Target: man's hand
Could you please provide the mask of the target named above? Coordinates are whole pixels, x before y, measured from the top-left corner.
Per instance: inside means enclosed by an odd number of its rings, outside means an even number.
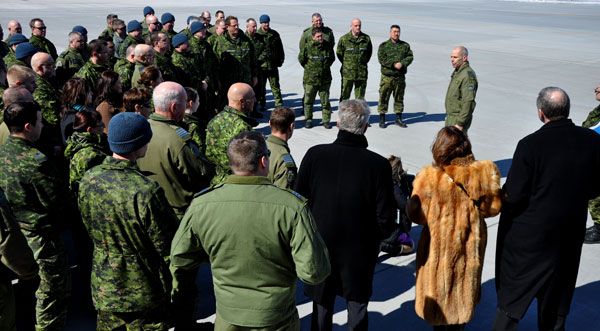
[[[453,125],[460,130],[462,131],[463,129],[463,127],[457,124]]]
[[[400,70],[402,67],[402,63],[398,62],[394,64],[394,68],[398,70]]]

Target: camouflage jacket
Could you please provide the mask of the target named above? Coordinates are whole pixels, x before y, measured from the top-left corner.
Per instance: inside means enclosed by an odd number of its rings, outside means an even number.
[[[413,62],[413,54],[409,44],[401,40],[394,44],[390,39],[380,44],[378,51],[378,59],[381,66],[381,75],[398,78],[403,78],[407,72],[407,67]],[[402,63],[402,68],[398,70],[394,68],[394,64],[398,62]]]
[[[212,182],[214,184],[222,183],[231,172],[227,151],[229,140],[239,133],[245,131],[253,131],[252,128],[258,124],[256,121],[240,111],[226,105],[223,110],[219,113],[208,123],[206,133],[206,155],[216,166],[216,174]]]
[[[57,76],[59,76],[61,80],[65,82],[78,72],[85,64],[85,61],[81,52],[73,48],[70,47],[61,53],[56,62],[56,66]]]
[[[125,58],[126,56],[126,51],[129,46],[132,45],[144,44],[144,41],[141,39],[137,39],[131,36],[132,35],[127,35],[127,36],[121,45],[119,49],[118,56],[120,58]]]
[[[79,206],[83,220],[94,246],[91,285],[95,309],[116,312],[141,312],[169,304],[171,285],[171,276],[169,270],[169,255],[171,242],[178,225],[178,220],[170,206],[166,202],[165,195],[158,183],[144,175],[134,162],[107,157],[102,164],[86,172],[80,183]]]
[[[49,124],[57,127],[60,123],[61,101],[60,103],[61,91],[53,84],[46,79],[36,74],[36,81],[37,87],[33,94],[34,100],[41,106],[41,113],[45,121]]]
[[[160,70],[164,81],[173,81],[178,82],[179,80],[177,73],[177,69],[173,65],[170,57],[161,54],[155,51],[155,61],[154,65]]]
[[[105,135],[97,134],[86,132],[74,132],[67,140],[67,145],[64,154],[65,158],[69,161],[69,185],[72,191],[77,194],[79,187],[79,183],[85,172],[97,165],[101,164],[108,155],[112,155],[108,147],[108,143]]]
[[[219,71],[217,59],[212,46],[208,42],[207,40],[201,40],[195,37],[190,39],[190,45],[192,48],[192,52],[199,53],[204,60],[206,75],[208,79],[207,83],[216,85],[216,83],[218,80],[218,71]]]
[[[353,35],[351,31],[342,36],[338,42],[336,56],[342,64],[340,71],[343,79],[352,80],[366,80],[368,75],[368,63],[372,55],[372,44],[369,36],[361,32],[356,39]]]
[[[204,70],[204,61],[200,58],[201,54],[189,51],[185,53],[181,53],[177,51],[174,51],[171,58],[173,66],[177,68],[178,76],[180,79],[180,83],[184,86],[192,87],[200,91],[202,87],[202,81],[208,79]]]
[[[234,40],[229,33],[225,32],[216,39],[214,47],[215,54],[219,63],[219,77],[223,84],[227,86],[237,82],[243,82],[252,85],[252,77],[257,77],[257,71],[255,51],[251,41],[243,33],[239,32],[237,40]]]
[[[0,186],[4,191],[13,212],[20,225],[37,260],[55,256],[65,252],[60,233],[60,227],[79,220],[79,216],[74,197],[61,177],[58,171],[45,155],[39,151],[33,143],[18,137],[10,136],[5,144],[0,147]]]
[[[320,43],[312,39],[299,54],[298,59],[300,63],[304,68],[303,84],[305,84],[318,86],[323,83],[330,83],[332,79],[330,67],[335,60],[333,49],[326,44],[326,42]]]
[[[123,86],[123,91],[127,91],[131,88],[131,84],[133,72],[135,64],[124,58],[122,58],[115,63],[114,70],[116,72],[119,74],[119,78]]]
[[[283,65],[285,58],[285,54],[281,38],[278,32],[270,28],[266,33],[260,27],[257,31],[257,34],[264,36],[265,47],[264,52],[264,60],[261,66],[262,70],[273,70]]]
[[[145,64],[139,61],[136,61],[133,71],[131,79],[130,86],[133,88],[140,87],[144,87],[144,85],[139,83],[138,82],[138,81],[141,77],[142,72],[146,66]]]
[[[206,123],[203,123],[198,117],[193,114],[188,114],[186,113],[182,124],[185,124],[184,129],[188,131],[193,141],[197,144],[199,148],[201,153],[205,152],[206,125]]]
[[[168,38],[170,43],[171,43],[172,39],[177,33],[177,32],[173,30],[173,31],[170,32],[165,30],[163,29],[165,28],[161,29],[161,33],[162,32],[166,34]]]
[[[599,105],[591,111],[588,115],[586,119],[582,124],[582,127],[587,128],[593,127],[599,123],[600,123],[600,105]]]
[[[50,54],[53,59],[56,60],[58,56],[56,49],[54,45],[51,41],[44,37],[32,35],[29,39],[29,43],[30,43],[40,52],[42,52]]]
[[[101,74],[105,71],[110,69],[104,65],[100,65],[94,64],[90,59],[75,75],[75,77],[79,77],[85,79],[89,84],[92,91],[96,91],[96,86]]]
[[[6,55],[3,59],[4,62],[8,70],[9,69],[14,65],[21,65],[27,67],[27,64],[24,62],[20,60],[17,60],[15,56],[15,53],[11,51],[11,52]]]
[[[109,39],[107,38],[113,39],[114,35],[114,30],[111,26],[107,26],[105,30],[99,35],[99,39]]]
[[[266,48],[264,35],[259,35],[255,33],[254,36],[250,36],[246,31],[245,35],[251,42],[254,48],[257,68],[261,68],[265,61],[265,48]]]
[[[329,47],[333,50],[335,42],[334,34],[333,33],[332,29],[329,28],[325,26],[321,28],[323,36],[323,40],[328,43]],[[312,36],[313,26],[312,26],[310,27],[309,27],[304,30],[299,43],[299,48],[301,52],[303,50],[305,45],[311,41],[312,41]]]

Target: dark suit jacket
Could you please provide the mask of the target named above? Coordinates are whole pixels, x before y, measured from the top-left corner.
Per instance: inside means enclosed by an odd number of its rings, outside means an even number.
[[[577,275],[587,216],[587,201],[600,194],[600,135],[591,130],[575,126],[569,118],[548,122],[541,129],[523,139],[518,143],[504,189],[507,194],[503,207],[499,225],[496,254],[496,283],[499,307],[515,318],[522,318],[534,297],[544,293],[552,295],[560,316],[568,313]]]

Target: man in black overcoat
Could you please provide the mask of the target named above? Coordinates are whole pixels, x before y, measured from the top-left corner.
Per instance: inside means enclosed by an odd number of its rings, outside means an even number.
[[[492,330],[517,330],[517,326],[535,297],[538,301],[538,329],[543,330],[563,330],[575,287],[587,219],[587,202],[600,194],[600,136],[594,131],[576,126],[568,119],[570,104],[568,95],[560,88],[548,87],[541,90],[537,99],[538,117],[544,124],[539,130],[522,139],[517,146],[510,171],[504,187],[507,197],[504,202],[499,224],[496,255],[496,288],[499,302]]]
[[[390,164],[385,158],[367,149],[368,144],[364,134],[367,129],[370,112],[365,100],[345,100],[339,104],[339,130],[337,138],[333,143],[315,146],[308,150],[302,161],[296,182],[296,191],[308,199],[310,208],[316,220],[318,229],[326,244],[329,251],[332,271],[326,281],[316,286],[305,285],[305,294],[313,300],[312,330],[331,330],[334,303],[336,295],[344,297],[348,303],[348,330],[368,330],[367,307],[372,291],[373,274],[378,255],[381,240],[388,237],[394,229],[396,212]]]

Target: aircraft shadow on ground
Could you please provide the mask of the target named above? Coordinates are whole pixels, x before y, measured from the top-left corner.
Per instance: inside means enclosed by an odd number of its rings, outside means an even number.
[[[498,160],[494,161],[500,172],[501,177],[503,178],[507,177],[509,171],[512,163],[512,159],[501,159],[503,160]]]

